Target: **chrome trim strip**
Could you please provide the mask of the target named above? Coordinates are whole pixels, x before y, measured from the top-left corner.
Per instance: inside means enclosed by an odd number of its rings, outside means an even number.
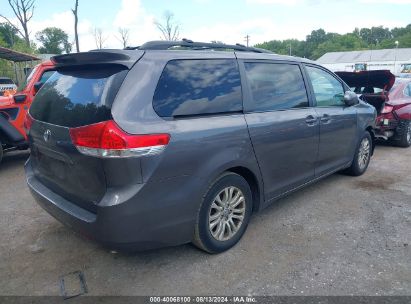
[[[165,150],[166,146],[164,145],[158,145],[160,146],[145,147],[143,148],[125,149],[118,150],[114,149],[105,149],[91,148],[76,146],[77,150],[81,153],[85,155],[101,158],[126,158],[139,157],[157,155],[161,153]]]

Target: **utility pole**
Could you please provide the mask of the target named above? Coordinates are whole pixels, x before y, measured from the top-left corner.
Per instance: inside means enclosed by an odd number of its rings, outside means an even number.
[[[292,45],[290,41],[289,48],[289,56],[292,56]]]
[[[249,47],[250,36],[247,34],[245,37],[246,46]]]

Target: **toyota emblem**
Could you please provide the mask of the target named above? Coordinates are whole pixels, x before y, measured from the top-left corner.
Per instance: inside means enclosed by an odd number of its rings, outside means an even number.
[[[48,129],[44,132],[43,137],[44,141],[47,142],[50,140],[51,136],[51,131]]]

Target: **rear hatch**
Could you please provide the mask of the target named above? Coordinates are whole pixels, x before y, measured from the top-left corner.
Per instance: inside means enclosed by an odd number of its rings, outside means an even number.
[[[49,189],[68,200],[92,212],[96,211],[96,204],[102,199],[108,188],[122,182],[122,177],[106,175],[107,169],[114,166],[120,168],[130,166],[130,160],[123,162],[118,159],[108,159],[82,154],[73,143],[72,130],[112,120],[111,107],[129,68],[126,64],[113,63],[102,60],[103,56],[96,52],[94,59],[88,55],[81,58],[82,54],[68,55],[57,57],[56,71],[38,92],[31,107],[29,119],[31,122],[29,136],[32,154],[30,160],[34,175]],[[141,177],[138,160],[131,160],[138,169],[128,178],[135,182],[141,182]]]
[[[361,95],[361,99],[374,106],[379,115],[384,107],[386,101],[388,101],[388,93],[394,84],[395,82],[395,76],[388,70],[376,70],[372,71],[348,72],[335,72],[351,89],[359,95]]]

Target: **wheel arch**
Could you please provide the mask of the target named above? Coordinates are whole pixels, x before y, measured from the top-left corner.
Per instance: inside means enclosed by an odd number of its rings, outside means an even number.
[[[235,173],[239,175],[245,179],[249,185],[252,192],[253,204],[253,212],[257,212],[261,209],[263,196],[262,193],[262,186],[259,182],[255,174],[249,169],[245,167],[241,166],[235,166],[237,167],[232,167],[227,169],[225,172],[230,172]]]

